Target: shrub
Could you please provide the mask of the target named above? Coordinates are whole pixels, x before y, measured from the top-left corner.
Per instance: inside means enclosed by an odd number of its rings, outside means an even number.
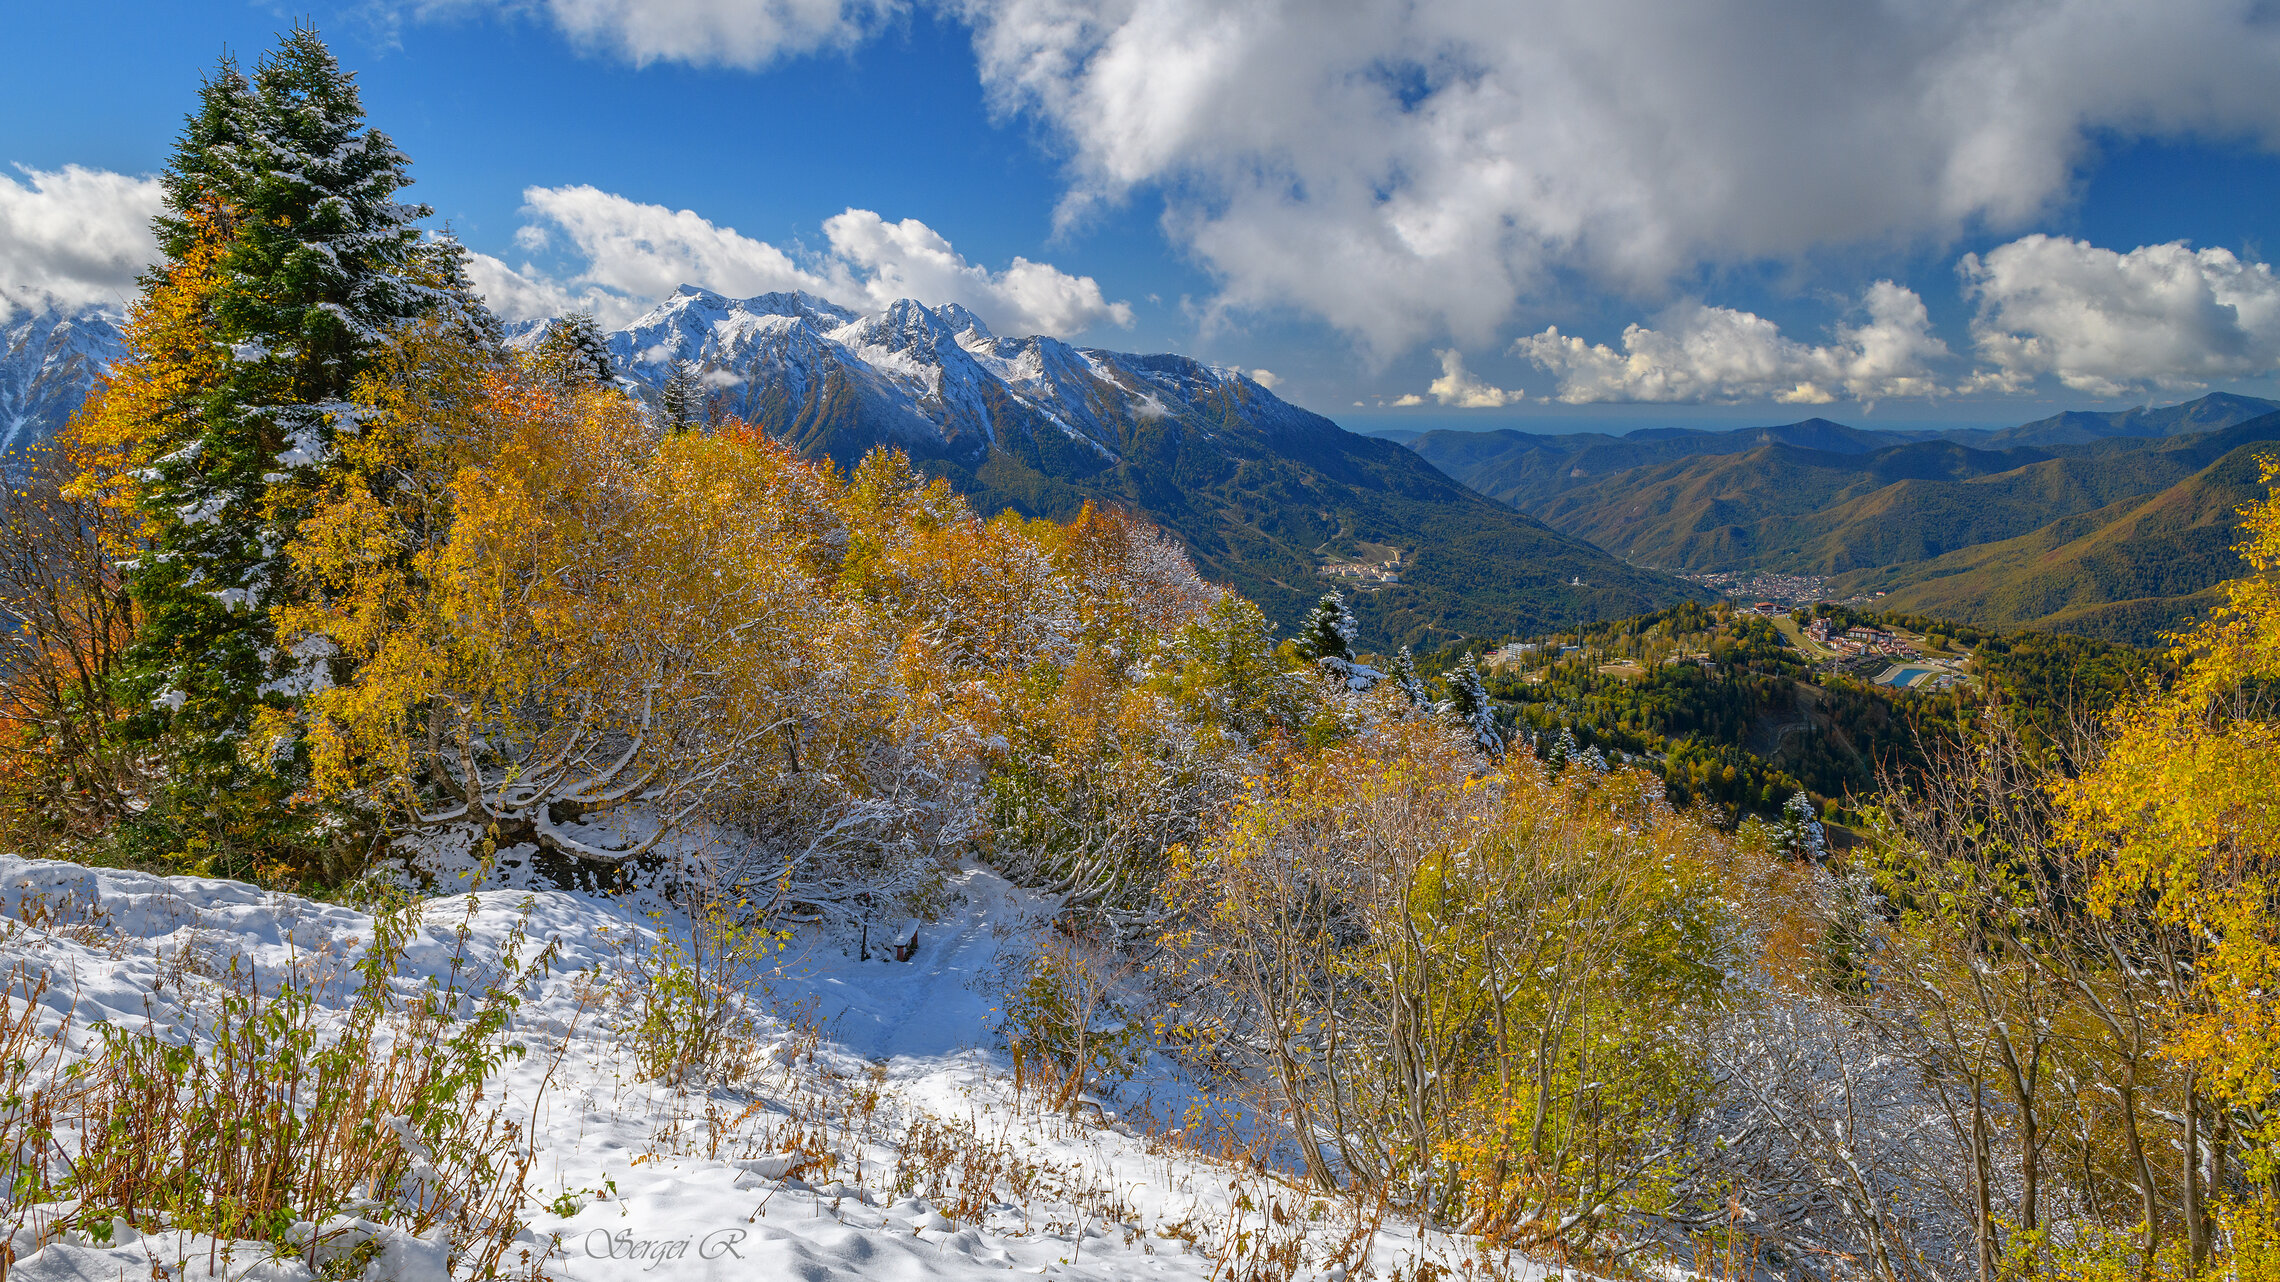
[[[404,947],[420,924],[416,903],[381,913],[344,1009],[330,1006],[331,982],[299,972],[265,994],[251,971],[234,966],[223,976],[220,1004],[195,1041],[153,1024],[138,1030],[102,1024],[90,1055],[65,1075],[33,1073],[60,1061],[61,1032],[42,1045],[27,1032],[29,1013],[0,1026],[8,1050],[6,1139],[16,1141],[8,1200],[18,1217],[33,1205],[72,1198],[64,1224],[105,1240],[115,1219],[147,1232],[163,1227],[231,1241],[256,1241],[315,1266],[343,1255],[371,1255],[388,1232],[443,1240],[452,1264],[478,1276],[536,1269],[537,1259],[507,1257],[523,1227],[519,1204],[534,1153],[521,1125],[486,1091],[504,1064],[526,1050],[505,1035],[522,987],[551,963],[552,946],[526,958],[519,928],[512,933],[494,974],[478,986],[465,953],[455,958],[447,981],[425,983],[409,1000],[398,996]],[[19,974],[9,994],[31,1012],[44,983]],[[79,1152],[66,1152],[52,1137],[77,1135]]]

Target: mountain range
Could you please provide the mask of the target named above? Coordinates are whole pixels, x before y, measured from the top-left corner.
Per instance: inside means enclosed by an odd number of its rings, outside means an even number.
[[[1637,613],[1704,595],[1675,574],[1754,570],[1829,576],[1833,594],[1877,594],[1888,608],[1998,626],[2030,626],[2146,643],[2211,603],[2215,585],[2236,574],[2237,508],[2261,494],[2257,458],[2280,450],[2280,403],[2220,393],[2170,407],[2064,413],[2001,430],[1874,431],[1821,419],[1728,431],[1657,427],[1620,435],[1436,431],[1357,435],[1285,401],[1245,373],[1177,355],[1124,353],[1041,336],[1001,337],[964,307],[903,301],[866,313],[800,292],[734,299],[687,286],[607,338],[629,392],[654,400],[676,363],[698,371],[716,411],[743,417],[810,454],[849,465],[877,444],[896,445],[969,496],[977,509],[1065,519],[1090,501],[1141,512],[1181,539],[1206,577],[1242,591],[1288,629],[1332,582],[1346,588],[1369,647],[1538,631]],[[0,324],[0,450],[15,451],[54,432],[123,349],[116,309],[18,314]],[[1325,569],[1392,571],[1330,578]]]
[[[1047,336],[1000,337],[966,308],[904,300],[868,315],[804,293],[776,293],[738,300],[686,286],[608,339],[621,371],[653,395],[678,361],[694,367],[714,393],[714,404],[811,453],[849,463],[880,442],[902,446],[923,469],[946,477],[980,509],[1066,519],[1089,501],[1138,511],[1179,537],[1206,577],[1242,592],[1288,629],[1333,581],[1345,585],[1366,645],[1378,647],[1534,630],[1626,615],[1701,595],[1689,583],[1625,564],[1589,544],[1471,491],[1398,444],[1349,433],[1328,419],[1285,402],[1243,372],[1172,354],[1141,355],[1075,345]],[[1325,578],[1325,566],[1379,564],[1398,553],[1396,582]]]
[[[104,370],[125,352],[119,328],[124,314],[111,307],[19,313],[0,320],[0,453],[8,453],[49,437],[76,411]]]
[[[1823,420],[1726,432],[1651,429],[1622,436],[1436,432],[1417,435],[1409,446],[1459,480],[1635,563],[1682,572],[1757,570],[1832,576],[1834,592],[1888,592],[1886,606],[1985,624],[2053,628],[2146,644],[2206,605],[2213,586],[2241,570],[2232,552],[2237,507],[2259,495],[2255,459],[2280,447],[2280,403],[2216,393],[2181,405],[2106,413],[2072,412],[2006,429],[1920,433],[1868,432]]]
[[[1353,434],[1282,399],[1244,373],[1171,354],[1143,355],[1074,346],[1048,336],[1000,337],[964,307],[903,301],[868,314],[799,292],[734,299],[686,286],[607,339],[629,391],[654,399],[677,361],[698,369],[717,411],[738,415],[810,454],[850,465],[877,444],[896,445],[969,496],[977,510],[1066,519],[1089,501],[1138,511],[1181,540],[1206,578],[1242,592],[1288,630],[1332,583],[1344,586],[1369,648],[1529,631],[1638,613],[1704,595],[1682,579],[1635,567],[1466,488],[1397,443]],[[54,432],[123,347],[111,312],[25,316],[0,331],[0,424],[12,449]],[[1397,559],[1391,578],[1325,576],[1326,567],[1378,565]],[[543,323],[519,327],[520,343],[543,332]]]

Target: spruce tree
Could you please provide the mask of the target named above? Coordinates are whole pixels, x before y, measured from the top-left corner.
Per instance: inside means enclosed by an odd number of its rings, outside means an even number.
[[[1322,597],[1301,623],[1292,641],[1300,656],[1311,662],[1318,662],[1326,659],[1352,661],[1351,641],[1359,630],[1339,591],[1333,589]]]
[[[703,391],[701,382],[688,362],[675,361],[661,390],[660,409],[668,430],[676,434],[687,432],[696,426],[702,415]]]
[[[1403,645],[1395,658],[1390,675],[1399,690],[1413,707],[1420,708],[1428,707],[1430,703],[1429,695],[1417,672],[1411,648]]]
[[[536,361],[541,374],[563,391],[608,384],[616,378],[616,371],[605,339],[593,315],[587,312],[577,312],[552,322],[536,351]]]
[[[153,225],[170,264],[195,250],[203,224],[218,227],[227,244],[216,261],[208,328],[228,365],[190,416],[154,429],[140,498],[152,545],[129,569],[129,585],[145,617],[122,678],[127,698],[144,709],[125,730],[137,742],[164,742],[177,821],[210,830],[272,811],[292,785],[265,760],[244,761],[240,749],[260,707],[280,704],[308,676],[304,659],[277,653],[269,612],[289,591],[283,554],[312,483],[333,456],[334,434],[356,432],[360,418],[348,395],[363,361],[390,331],[436,298],[413,223],[430,211],[398,202],[408,163],[385,134],[367,127],[355,85],[312,28],[295,27],[248,77],[228,58],[204,84],[164,175],[165,208]]]
[[[1777,850],[1794,858],[1818,860],[1827,855],[1826,836],[1809,795],[1800,789],[1784,804],[1780,818],[1774,826],[1773,843]]]
[[[471,255],[449,231],[430,237],[419,246],[417,261],[425,267],[425,292],[431,312],[446,322],[457,335],[488,355],[503,356],[507,350],[505,330],[474,285],[467,268]]]
[[[1468,651],[1448,678],[1450,693],[1449,710],[1471,734],[1475,745],[1490,755],[1500,755],[1505,747],[1495,720],[1493,701],[1481,679],[1473,656]]]

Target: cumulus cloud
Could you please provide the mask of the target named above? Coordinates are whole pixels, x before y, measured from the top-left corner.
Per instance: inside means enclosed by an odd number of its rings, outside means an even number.
[[[1268,369],[1260,368],[1248,371],[1248,376],[1262,387],[1272,390],[1282,381],[1279,375]]]
[[[2032,235],[1960,261],[1965,291],[1978,305],[1971,332],[1980,355],[1994,365],[1984,384],[2014,390],[2050,374],[2067,388],[2101,397],[2118,397],[2137,387],[2194,388],[2212,381],[2261,375],[2280,369],[2280,281],[2267,263],[2245,262],[2225,248],[2193,249],[2181,242],[2144,246],[2122,253],[2063,237]]]
[[[1688,402],[1769,399],[1785,403],[1825,404],[1843,397],[1862,399],[1937,395],[1942,389],[1930,366],[1949,352],[1930,330],[1928,313],[1918,294],[1889,281],[1878,281],[1867,293],[1862,324],[1837,326],[1830,345],[1809,345],[1784,337],[1772,321],[1746,311],[1698,304],[1671,310],[1654,329],[1635,324],[1624,329],[1621,351],[1563,334],[1555,327],[1517,341],[1512,350],[1558,376],[1558,400],[1573,404],[1609,401]]]
[[[617,56],[638,66],[660,61],[757,69],[787,56],[855,44],[903,10],[902,0],[538,0],[415,0],[397,5],[395,12],[424,17],[450,16],[484,10],[519,12],[536,9],[573,41],[593,51]]]
[[[833,252],[875,308],[909,296],[931,304],[958,302],[982,317],[994,329],[1067,335],[1107,323],[1129,327],[1133,313],[1128,303],[1108,301],[1094,278],[1075,276],[1019,256],[1001,273],[968,263],[943,236],[915,218],[890,223],[873,211],[850,209],[825,221],[824,230]]]
[[[1097,281],[1018,256],[1001,272],[968,262],[941,234],[915,218],[892,223],[871,210],[848,209],[824,222],[828,252],[796,259],[788,252],[687,211],[639,202],[589,186],[526,189],[525,212],[532,220],[515,235],[518,246],[533,253],[557,250],[578,264],[571,275],[560,281],[527,263],[519,269],[481,255],[470,270],[494,307],[510,319],[528,319],[582,307],[608,323],[621,323],[683,283],[734,296],[798,290],[874,311],[906,296],[933,305],[958,302],[1004,332],[1072,334],[1103,324],[1130,325],[1130,305],[1106,299]]]
[[[17,308],[73,307],[122,302],[136,292],[135,277],[158,256],[150,222],[161,206],[163,192],[157,180],[68,165],[59,170],[43,171],[20,167],[21,180],[0,173],[0,318]]]
[[[1065,220],[1144,190],[1162,195],[1166,233],[1216,276],[1216,309],[1291,308],[1326,319],[1381,358],[1444,335],[1473,346],[1573,281],[1662,300],[1717,266],[1796,260],[1829,249],[1927,244],[1979,227],[2020,227],[2071,193],[2079,166],[2101,137],[2214,135],[2280,146],[2280,9],[2250,0],[1984,0],[1980,3],[1798,5],[1780,0],[1704,0],[1676,6],[1645,0],[1449,0],[1420,4],[1256,0],[1236,6],[1185,0],[396,0],[397,12],[534,11],[583,46],[630,61],[757,67],[800,52],[852,46],[918,6],[956,14],[971,26],[982,85],[998,112],[1038,123],[1066,164]]]
[[[622,325],[646,310],[647,301],[588,285],[574,290],[528,262],[517,268],[496,257],[471,251],[466,268],[471,282],[499,317],[511,322],[545,319],[580,311],[591,313],[606,329]]]
[[[1793,259],[1822,248],[1934,241],[1977,225],[2019,225],[2066,196],[2092,138],[2210,132],[2280,145],[2280,13],[2244,0],[2177,0],[2156,6],[2100,0],[1992,0],[1978,4],[1795,5],[1767,0],[1708,0],[1686,5],[1510,0],[1334,5],[1295,0],[1212,6],[1189,0],[964,0],[986,86],[999,110],[1043,122],[1068,155],[1067,217],[1144,188],[1163,193],[1166,229],[1219,277],[1222,307],[1294,306],[1326,318],[1381,354],[1445,333],[1482,343],[1524,302],[1549,296],[1554,270],[1647,298],[1694,278],[1702,266]]]
[[[1460,352],[1454,348],[1435,352],[1442,366],[1442,375],[1429,384],[1428,393],[1444,406],[1469,409],[1502,407],[1522,401],[1524,391],[1498,388],[1480,381],[1465,369]],[[1412,394],[1402,398],[1397,404],[1420,404],[1422,399]]]
[[[777,247],[715,224],[693,212],[637,202],[587,185],[554,188],[532,187],[524,192],[525,208],[539,234],[518,238],[524,248],[545,247],[558,233],[585,267],[575,282],[643,300],[663,297],[680,284],[693,283],[727,294],[745,296],[781,290],[828,291],[831,280],[804,270]]]

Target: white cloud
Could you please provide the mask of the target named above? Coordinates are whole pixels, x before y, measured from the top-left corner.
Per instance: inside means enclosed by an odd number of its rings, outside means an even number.
[[[122,303],[136,294],[136,278],[158,255],[150,222],[161,206],[163,192],[157,180],[68,165],[56,171],[19,168],[23,181],[0,174],[0,317],[17,308],[73,307]]]
[[[524,192],[526,214],[538,220],[543,237],[517,238],[524,248],[551,243],[557,233],[585,266],[575,282],[639,299],[659,299],[683,283],[697,284],[728,295],[745,296],[781,290],[829,291],[833,281],[803,269],[777,247],[713,223],[691,211],[641,203],[586,185],[554,188],[532,187]]]
[[[891,223],[869,210],[849,209],[825,221],[824,230],[833,252],[874,308],[908,297],[932,304],[958,302],[976,313],[996,330],[1070,335],[1107,322],[1126,327],[1133,323],[1130,305],[1106,300],[1097,281],[1017,256],[1006,270],[997,274],[967,262],[941,234],[914,218]]]
[[[1551,329],[1518,340],[1511,349],[1558,376],[1558,399],[1571,404],[1609,401],[1686,402],[1770,399],[1784,403],[1825,404],[1845,396],[1860,400],[1935,395],[1942,390],[1929,365],[1949,354],[1944,344],[1930,333],[1928,312],[1914,291],[1880,280],[1864,298],[1865,323],[1837,326],[1831,345],[1807,345],[1784,337],[1773,322],[1747,311],[1698,304],[1671,310],[1654,329],[1635,324],[1624,329],[1621,352]]]
[[[1454,349],[1436,351],[1442,367],[1442,375],[1429,383],[1428,392],[1442,405],[1469,409],[1502,407],[1522,401],[1525,393],[1519,390],[1507,390],[1488,385],[1471,375],[1464,367],[1460,352]],[[1414,397],[1404,397],[1400,403],[1422,403]]]
[[[905,9],[901,0],[536,0],[414,0],[396,5],[397,12],[435,18],[484,9],[516,12],[539,9],[571,40],[591,50],[614,55],[638,66],[660,61],[757,69],[786,56],[855,44]]]
[[[2032,235],[1960,261],[1966,294],[1978,303],[1972,330],[1978,352],[1995,366],[1983,384],[2014,391],[2050,374],[2067,388],[2102,397],[2119,397],[2136,387],[2193,388],[2212,381],[2266,374],[2280,368],[2280,281],[2267,263],[2245,262],[2222,247],[2195,251],[2182,242],[2142,246],[2123,254],[2067,238]]]
[[[1268,369],[1261,368],[1248,371],[1248,375],[1252,380],[1270,391],[1277,387],[1282,380],[1279,375]]]
[[[689,211],[642,203],[589,186],[526,189],[526,214],[534,220],[516,233],[516,245],[534,253],[558,248],[578,265],[569,279],[557,281],[529,263],[517,269],[481,255],[471,270],[493,306],[509,319],[535,318],[583,307],[607,323],[621,323],[684,283],[736,297],[796,289],[874,311],[906,296],[931,305],[959,302],[1003,332],[1072,334],[1106,323],[1130,325],[1130,305],[1106,300],[1097,281],[1020,257],[999,273],[969,262],[938,232],[914,218],[891,223],[870,210],[849,209],[823,223],[829,251],[803,260]]]
[[[528,262],[518,269],[491,255],[470,252],[467,268],[471,283],[501,318],[511,322],[550,318],[581,310],[592,313],[605,327],[614,327],[629,321],[645,309],[641,301],[591,287],[576,291],[554,280]]]
[[[1405,393],[1395,399],[1391,404],[1396,407],[1410,407],[1422,405],[1424,401],[1423,397],[1414,393]]]
[[[1769,0],[1577,4],[1556,0],[1441,0],[1437,3],[1324,5],[1308,0],[1212,5],[1199,0],[963,0],[992,102],[1045,123],[1068,154],[1068,218],[1143,188],[1163,194],[1165,229],[1219,277],[1221,307],[1293,306],[1326,318],[1382,356],[1443,333],[1482,343],[1524,303],[1551,295],[1554,271],[1648,298],[1695,277],[1701,266],[1798,259],[1820,248],[1926,243],[1981,225],[2017,225],[2067,197],[2093,137],[2204,133],[2280,143],[2280,15],[2245,0],[2040,0],[1801,6]]]

